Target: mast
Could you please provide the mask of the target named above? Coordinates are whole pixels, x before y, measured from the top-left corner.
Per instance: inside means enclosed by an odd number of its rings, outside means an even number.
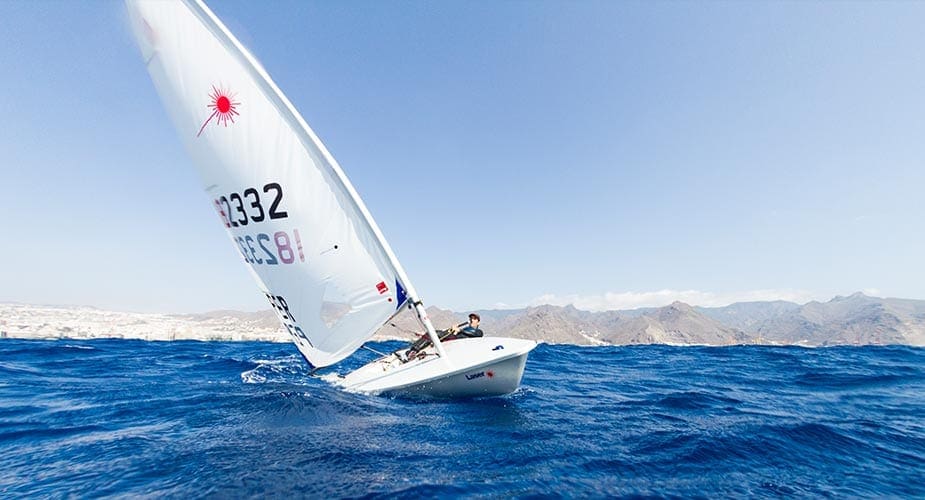
[[[405,288],[407,298],[441,358],[448,360],[435,329],[427,314],[419,295],[407,275],[361,198],[333,156],[308,125],[256,59],[237,39],[202,0],[184,0],[191,10],[203,19],[205,25],[216,28],[221,31],[220,41],[232,44],[233,52],[244,58],[246,62],[245,67],[252,71],[257,81],[269,88],[268,97],[276,102],[278,108],[293,127],[299,129],[307,135],[323,156],[333,175],[348,194],[366,226],[374,236]]]

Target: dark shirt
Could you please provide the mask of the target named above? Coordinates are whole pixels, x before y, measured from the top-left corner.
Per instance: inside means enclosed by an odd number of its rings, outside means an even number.
[[[467,326],[461,329],[453,338],[463,338],[482,337],[484,332],[480,329],[472,327],[471,325],[467,325]]]
[[[466,338],[483,337],[482,329],[474,328],[468,325],[452,334],[446,335],[447,331],[442,329],[437,332],[442,341],[456,340],[457,339]],[[419,352],[432,344],[428,335],[424,334],[417,341],[413,342],[409,348],[409,357],[414,353]]]

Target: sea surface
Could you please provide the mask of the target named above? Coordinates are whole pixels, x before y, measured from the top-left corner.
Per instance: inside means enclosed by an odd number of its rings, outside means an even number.
[[[532,497],[541,496],[820,497],[925,497],[925,349],[904,347],[841,347],[810,349],[794,347],[588,347],[541,345],[531,354],[520,391],[505,397],[463,401],[433,401],[369,396],[344,392],[310,373],[292,345],[267,343],[149,342],[128,340],[40,341],[0,339],[0,497],[40,496],[297,497]],[[343,373],[375,356],[362,350],[335,370]],[[400,347],[400,343],[370,344],[381,351]]]

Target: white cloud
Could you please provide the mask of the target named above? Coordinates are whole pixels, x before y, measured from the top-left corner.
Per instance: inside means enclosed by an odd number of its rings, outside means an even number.
[[[814,300],[826,299],[806,290],[779,290],[771,289],[724,293],[718,293],[695,290],[669,290],[651,291],[653,292],[609,292],[599,295],[567,295],[545,294],[531,300],[528,305],[533,306],[547,304],[563,306],[572,305],[578,309],[590,311],[623,310],[647,307],[659,307],[667,305],[675,301],[679,301],[692,305],[708,307],[719,307],[739,302],[784,300],[799,303],[804,303]]]

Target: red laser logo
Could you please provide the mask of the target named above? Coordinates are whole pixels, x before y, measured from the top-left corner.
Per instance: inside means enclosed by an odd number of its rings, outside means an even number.
[[[237,107],[241,103],[233,100],[235,96],[224,89],[219,89],[213,86],[211,95],[209,93],[210,103],[206,106],[212,109],[212,113],[203,124],[196,136],[199,137],[208,123],[215,119],[215,123],[227,127],[229,121],[234,124],[234,116],[240,116]]]

